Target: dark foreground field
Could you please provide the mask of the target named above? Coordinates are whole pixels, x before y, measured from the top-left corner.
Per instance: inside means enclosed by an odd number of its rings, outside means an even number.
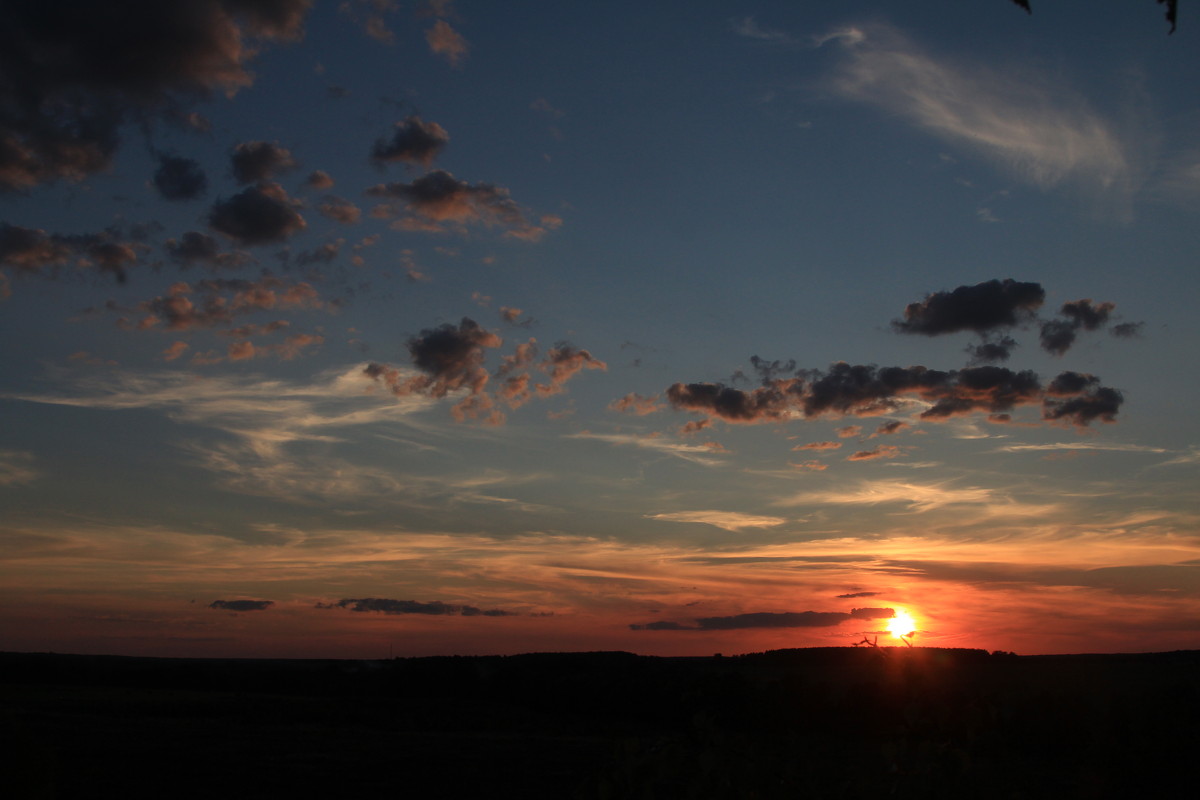
[[[0,793],[11,798],[1153,798],[1200,797],[1192,772],[1200,763],[1200,651],[1155,654],[1021,657],[967,650],[826,648],[695,659],[641,657],[624,652],[348,661],[187,660],[0,653],[0,749],[8,763]]]

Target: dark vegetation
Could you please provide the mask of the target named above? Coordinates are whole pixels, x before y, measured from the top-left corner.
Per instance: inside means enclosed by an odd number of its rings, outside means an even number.
[[[16,798],[776,798],[1189,798],[1190,772],[1200,745],[1200,651],[1131,655],[1035,656],[924,648],[819,648],[711,658],[654,658],[619,652],[349,661],[196,660],[0,653],[0,746],[10,764],[3,779],[6,797]]]

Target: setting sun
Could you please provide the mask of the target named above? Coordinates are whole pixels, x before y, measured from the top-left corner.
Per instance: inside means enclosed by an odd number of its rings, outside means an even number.
[[[916,625],[912,617],[905,611],[901,610],[897,610],[894,616],[888,621],[887,628],[893,637],[898,638],[903,638],[911,636],[916,630]]]

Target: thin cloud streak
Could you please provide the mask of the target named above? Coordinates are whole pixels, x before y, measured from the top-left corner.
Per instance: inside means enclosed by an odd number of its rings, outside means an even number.
[[[843,96],[895,113],[937,136],[973,148],[1008,167],[1038,187],[1050,188],[1072,178],[1109,190],[1127,191],[1134,181],[1133,168],[1114,126],[1095,112],[1076,91],[1037,74],[1017,74],[978,64],[951,61],[926,52],[893,27],[878,24],[856,29],[860,36],[826,36],[822,41],[838,40],[845,59],[830,80],[831,89]]]

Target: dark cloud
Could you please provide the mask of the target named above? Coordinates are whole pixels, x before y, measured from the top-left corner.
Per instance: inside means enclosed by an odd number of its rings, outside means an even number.
[[[168,239],[165,243],[165,250],[171,259],[186,266],[202,265],[213,269],[222,268],[235,268],[243,266],[251,260],[248,254],[240,251],[222,252],[216,239],[209,235],[193,231],[184,233],[179,239]]]
[[[854,619],[874,619],[894,616],[894,609],[886,608],[853,609],[850,613],[809,611],[799,612],[755,612],[728,616],[697,618],[693,626],[670,622],[657,622],[630,625],[633,630],[698,630],[703,631],[766,628],[793,628],[832,627]]]
[[[397,397],[416,393],[438,398],[464,389],[467,395],[451,409],[458,419],[482,419],[497,425],[505,421],[498,404],[515,410],[536,395],[543,397],[562,393],[564,384],[585,369],[607,369],[606,364],[589,353],[566,343],[558,343],[535,367],[549,377],[549,382],[533,385],[530,371],[535,365],[538,351],[535,339],[518,344],[512,353],[501,357],[501,364],[492,375],[484,365],[487,350],[499,347],[504,343],[499,336],[483,328],[472,319],[464,317],[459,325],[444,324],[436,328],[423,330],[408,341],[408,349],[413,363],[422,374],[406,378],[398,369],[377,363],[368,364],[362,372],[367,378],[384,383]],[[498,380],[498,389],[488,389],[492,379]]]
[[[986,338],[978,344],[967,345],[966,352],[971,356],[970,365],[977,365],[1005,361],[1009,359],[1012,351],[1017,345],[1016,340],[1008,336],[1001,336],[993,338]]]
[[[240,612],[258,611],[265,610],[273,606],[275,602],[268,600],[215,600],[207,606],[212,609],[225,610]]]
[[[1119,391],[1099,384],[1099,379],[1091,375],[1069,372],[1064,372],[1055,378],[1047,388],[1047,396],[1043,403],[1043,419],[1050,421],[1069,423],[1083,428],[1096,420],[1109,423],[1114,422],[1124,398]]]
[[[0,263],[17,271],[35,273],[46,267],[64,265],[73,257],[74,249],[68,240],[39,229],[31,229],[0,222]]]
[[[208,219],[209,225],[215,230],[226,235],[243,245],[255,245],[279,242],[306,227],[306,222],[294,208],[295,203],[278,184],[267,183],[248,188],[228,199],[218,201],[213,207]]]
[[[1017,326],[1044,303],[1045,293],[1040,284],[1031,282],[1018,282],[1011,279],[993,280],[982,283],[930,294],[921,302],[909,304],[904,311],[904,320],[894,320],[892,324],[894,329],[900,332],[931,336],[966,330],[982,333],[1000,328]]]
[[[289,151],[277,142],[251,141],[237,144],[231,152],[231,172],[238,183],[247,184],[270,180],[280,173],[296,168],[298,163]]]
[[[1106,324],[1111,313],[1115,308],[1115,304],[1110,302],[1103,302],[1094,305],[1090,299],[1082,299],[1077,301],[1064,303],[1059,313],[1069,318],[1076,327],[1081,327],[1087,330],[1094,330]]]
[[[174,156],[160,155],[159,164],[153,178],[153,184],[163,198],[169,200],[190,200],[201,196],[206,192],[208,183],[206,174],[197,161],[191,159]]]
[[[318,604],[318,608],[347,608],[356,612],[376,612],[397,615],[413,614],[441,616],[513,616],[517,613],[499,609],[481,609],[473,606],[448,604],[438,601],[426,602],[380,598],[365,598],[357,599],[347,598],[331,604]]]
[[[209,96],[215,90],[232,93],[253,83],[247,64],[261,41],[298,38],[312,0],[123,0],[118,14],[110,5],[89,0],[6,0],[0,40],[0,190],[22,190],[56,179],[80,180],[109,166],[119,145],[119,130],[125,122],[155,118],[185,124],[189,117],[181,107],[189,101]]]
[[[537,223],[530,221],[511,197],[507,189],[485,183],[469,184],[442,170],[434,170],[409,183],[397,182],[377,185],[366,190],[369,196],[384,198],[394,202],[381,206],[377,212],[387,217],[397,213],[396,203],[417,216],[399,220],[400,226],[416,230],[443,231],[443,224],[478,224],[507,228],[507,235],[534,241],[562,222],[555,217],[544,217]]]
[[[839,599],[853,599],[857,598],[877,596],[880,592],[860,591],[835,596]]]
[[[1079,330],[1092,331],[1107,326],[1116,304],[1109,302],[1094,303],[1089,298],[1076,301],[1064,303],[1059,312],[1066,320],[1053,320],[1044,322],[1041,328],[1040,337],[1042,347],[1048,352],[1061,356],[1074,344]],[[1140,327],[1141,323],[1125,323],[1112,328],[1114,335],[1121,336]],[[1119,327],[1123,333],[1116,333]]]
[[[668,621],[657,621],[643,624],[632,624],[628,627],[633,630],[669,630],[673,631],[686,630],[698,630],[699,628],[692,626],[684,625],[680,623]]]
[[[898,420],[892,420],[878,426],[872,436],[894,435],[900,431],[910,427],[906,422]]]
[[[371,153],[371,160],[378,164],[383,164],[397,161],[429,167],[448,142],[450,136],[439,124],[431,122],[427,123],[414,115],[396,123],[390,138],[382,138],[376,141]]]
[[[850,365],[840,361],[825,372],[805,371],[802,377],[770,380],[766,385],[747,391],[715,383],[674,384],[666,390],[666,398],[674,408],[700,413],[732,423],[765,423],[824,416],[872,416],[892,412],[910,398],[932,404],[920,415],[922,419],[937,421],[978,412],[997,414],[1041,401],[1045,392],[1037,375],[1030,370],[1018,371],[996,366],[980,366],[948,371],[933,370],[921,366],[880,368],[872,365]],[[1088,417],[1071,412],[1065,418],[1084,421]],[[1046,419],[1064,418],[1046,415]]]
[[[754,354],[750,359],[752,367],[759,376],[760,380],[765,384],[776,380],[783,376],[790,376],[797,371],[797,363],[793,358],[785,362],[780,360],[767,361]]]
[[[65,235],[49,234],[39,229],[31,229],[0,222],[0,265],[20,273],[37,274],[53,278],[58,276],[56,272],[49,272],[45,270],[71,264],[83,267],[89,266],[110,274],[119,282],[126,282],[128,269],[138,261],[138,252],[147,248],[137,241],[125,242],[114,240],[114,235],[121,234],[119,230],[97,234]]]
[[[1110,329],[1110,333],[1114,336],[1120,338],[1135,338],[1140,336],[1144,327],[1144,322],[1133,322],[1131,323],[1123,323],[1115,325]]]

